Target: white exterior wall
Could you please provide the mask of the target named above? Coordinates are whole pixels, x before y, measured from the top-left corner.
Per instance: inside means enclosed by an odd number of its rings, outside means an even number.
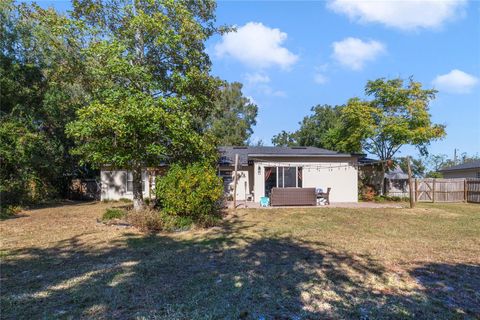
[[[133,192],[127,192],[126,180],[127,172],[126,170],[101,170],[101,200],[110,200],[129,199],[133,200]],[[152,185],[150,186],[147,172],[143,170],[142,177],[145,182],[145,189],[143,193],[144,198],[149,198],[149,188],[153,189],[151,190],[151,196],[154,197],[154,193],[155,177],[152,177]]]
[[[255,202],[259,202],[260,197],[264,196],[265,190],[264,175],[265,171],[264,167],[279,166],[302,166],[302,187],[310,187],[321,188],[326,192],[328,187],[331,187],[330,198],[330,202],[358,202],[358,173],[357,168],[353,165],[357,163],[357,158],[351,158],[333,158],[313,159],[305,161],[305,159],[267,159],[255,161],[254,166],[254,184]]]
[[[357,159],[353,158],[322,158],[306,159],[292,158],[288,159],[284,158],[279,159],[271,158],[259,160],[255,160],[253,166],[240,167],[238,171],[239,177],[237,187],[237,200],[245,200],[245,194],[254,193],[254,201],[259,203],[260,197],[264,196],[265,187],[264,178],[265,167],[276,166],[299,166],[303,167],[302,174],[302,178],[303,187],[317,187],[321,188],[326,192],[328,187],[332,188],[330,195],[330,202],[358,202],[358,172],[355,166]],[[123,170],[101,170],[101,200],[118,200],[122,198],[133,199],[133,192],[126,192],[126,177],[127,171]],[[149,185],[148,176],[144,171],[145,189],[143,193],[145,198],[149,198],[149,187],[152,191],[151,196],[154,197],[154,192],[155,176],[152,177],[152,186]],[[225,167],[220,170],[232,170],[232,179],[234,172],[233,167]],[[230,185],[231,195],[233,192],[233,178]]]
[[[238,178],[236,194],[236,200],[245,200],[245,196],[251,193],[253,184],[250,184],[250,181],[252,173],[253,167],[252,166],[248,167],[240,167],[237,171]],[[233,192],[234,188],[233,186],[234,176],[234,167],[228,167],[228,170],[231,170],[231,175],[232,181],[229,185],[229,194],[233,196]],[[225,170],[225,168],[222,169]]]

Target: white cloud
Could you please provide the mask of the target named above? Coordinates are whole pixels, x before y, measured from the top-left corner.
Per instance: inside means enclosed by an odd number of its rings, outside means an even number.
[[[465,93],[469,93],[473,88],[480,80],[474,76],[457,69],[455,69],[444,75],[439,75],[434,79],[432,83],[438,90],[443,91],[450,93],[456,93],[460,94]]]
[[[261,73],[247,73],[245,76],[245,80],[246,80],[248,84],[252,85],[260,83],[269,83],[270,81],[270,80],[269,76]]]
[[[373,40],[367,41],[362,41],[361,39],[349,37],[341,41],[333,43],[333,58],[343,65],[354,70],[361,70],[364,66],[366,62],[375,60],[378,56],[386,51],[385,47],[382,43]]]
[[[384,24],[384,25],[404,30],[410,30],[422,28],[439,28],[447,21],[451,20],[463,15],[467,0],[408,0],[404,1],[400,0],[384,1],[346,0],[334,0],[329,2],[328,7],[335,12],[347,15],[350,19],[361,22],[371,22]]]
[[[315,71],[313,79],[315,83],[320,84],[325,84],[327,81],[328,83],[328,78],[325,74],[328,68],[328,64],[324,64],[315,68]]]
[[[285,97],[288,95],[284,91],[280,90],[276,90],[270,85],[270,81],[271,81],[269,76],[263,73],[256,72],[254,73],[246,73],[244,76],[246,83],[250,89],[255,90],[255,91],[264,95],[276,97]]]
[[[281,90],[277,90],[273,88],[270,85],[266,84],[260,84],[256,86],[255,87],[254,89],[261,94],[268,96],[277,97],[282,97],[282,98],[287,96],[286,92]]]
[[[257,68],[265,68],[273,66],[279,66],[284,69],[286,69],[293,65],[298,60],[298,56],[294,54],[284,47],[282,45],[287,38],[287,34],[275,28],[270,28],[260,23],[254,22],[250,22],[245,25],[238,28],[236,32],[230,32],[224,35],[221,41],[215,45],[215,52],[218,57],[230,56],[249,66]]]

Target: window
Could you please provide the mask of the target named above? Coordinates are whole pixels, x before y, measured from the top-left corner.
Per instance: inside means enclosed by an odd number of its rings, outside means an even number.
[[[127,171],[126,178],[126,191],[129,192],[133,192],[133,174],[131,171]],[[145,176],[147,176],[145,172],[142,172],[142,191],[146,190],[145,189],[145,181],[147,177]]]
[[[480,171],[479,171],[477,172],[476,173],[476,178],[480,178]]]
[[[300,188],[303,186],[302,181],[302,167],[265,167],[265,195],[269,196],[273,187],[283,188],[292,187],[296,187]]]

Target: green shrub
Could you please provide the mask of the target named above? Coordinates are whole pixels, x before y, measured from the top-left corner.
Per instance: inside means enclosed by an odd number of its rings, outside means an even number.
[[[388,201],[393,202],[400,202],[404,201],[408,202],[410,198],[406,197],[392,196],[386,196],[378,195],[374,197],[375,202],[384,202]]]
[[[386,195],[385,200],[395,202],[399,202],[403,200],[401,197],[397,196],[387,196]]]
[[[9,218],[13,217],[22,210],[22,208],[18,206],[2,206],[0,209],[0,220],[8,219]]]
[[[114,219],[122,219],[125,215],[125,211],[121,209],[115,208],[109,208],[108,210],[107,208],[102,217],[103,222],[104,221],[106,221]]]
[[[173,216],[184,217],[188,217],[197,224],[204,226],[209,226],[213,225],[219,220],[220,216],[221,202],[223,194],[223,184],[214,167],[206,163],[194,163],[184,166],[177,164],[172,165],[165,176],[157,178],[156,185],[156,196],[157,202],[163,213]]]

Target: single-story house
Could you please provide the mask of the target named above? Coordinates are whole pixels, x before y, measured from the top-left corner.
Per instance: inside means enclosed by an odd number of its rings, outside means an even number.
[[[250,146],[246,147],[220,147],[219,175],[225,178],[227,193],[233,193],[232,183],[233,184],[235,155],[238,154],[239,159],[237,175],[238,179],[237,186],[237,200],[250,199],[258,203],[261,197],[270,195],[272,188],[320,188],[325,192],[330,187],[330,202],[358,202],[358,179],[357,162],[360,155],[339,152],[313,147],[293,147]]]
[[[480,160],[471,161],[457,165],[448,167],[441,168],[439,171],[443,176],[445,178],[480,178]]]
[[[261,197],[270,195],[272,188],[320,188],[325,191],[330,188],[330,202],[358,202],[358,176],[357,163],[360,155],[339,152],[313,147],[273,147],[269,146],[245,147],[219,147],[220,158],[218,165],[218,174],[224,179],[226,195],[233,196],[233,190],[235,155],[238,154],[237,181],[236,200],[248,200],[259,202]],[[106,167],[101,169],[101,200],[117,200],[123,198],[131,199],[133,197],[132,190],[132,173],[125,170],[113,170]],[[153,195],[155,176],[162,173],[152,167],[143,172],[143,192],[145,198]]]

